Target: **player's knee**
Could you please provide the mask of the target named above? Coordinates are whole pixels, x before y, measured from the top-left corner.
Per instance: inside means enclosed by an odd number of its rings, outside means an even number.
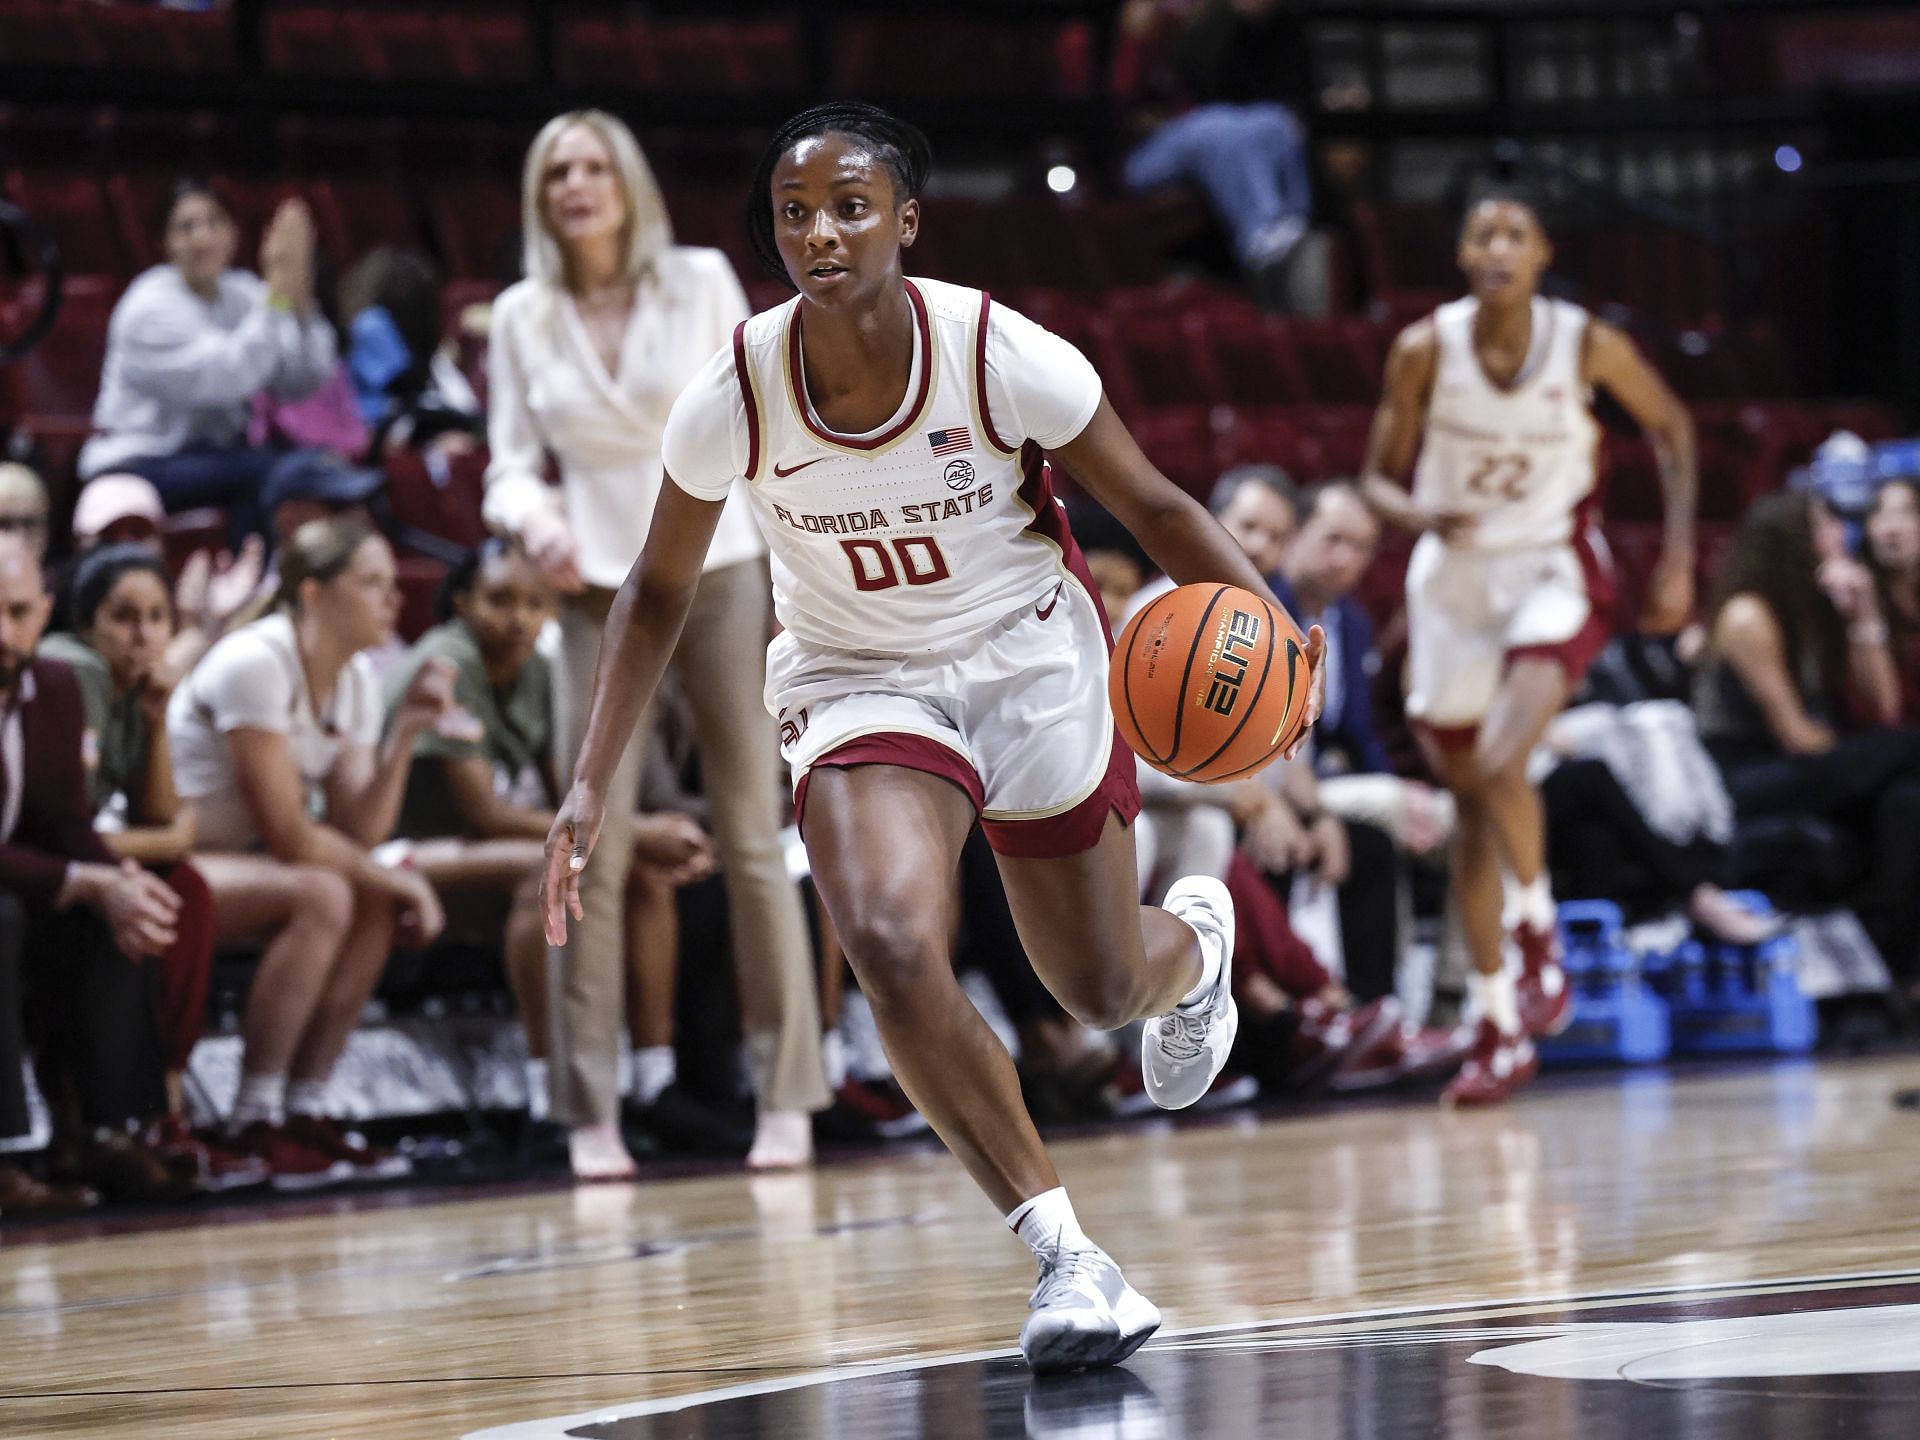
[[[1076,1021],[1091,1029],[1103,1031],[1115,1030],[1140,1017],[1140,998],[1129,976],[1109,973],[1078,977],[1057,996],[1063,1006]]]
[[[1484,740],[1474,749],[1472,761],[1472,789],[1483,794],[1518,783],[1524,784],[1527,755],[1496,739],[1491,741]]]
[[[879,906],[857,914],[840,928],[840,942],[869,1002],[879,1009],[893,1008],[909,1001],[920,990],[928,976],[949,972],[936,926],[925,919],[894,907]]]
[[[311,927],[333,933],[344,932],[351,924],[355,902],[355,889],[348,879],[335,870],[318,866],[296,866],[295,912],[300,920]]]
[[[1105,983],[1096,982],[1059,997],[1069,1015],[1089,1029],[1116,1029],[1140,1018],[1140,997],[1133,992],[1133,987],[1112,981]]]

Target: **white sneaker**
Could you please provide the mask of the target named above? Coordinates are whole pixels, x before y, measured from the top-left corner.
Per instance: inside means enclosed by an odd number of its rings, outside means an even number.
[[[1030,1313],[1019,1338],[1022,1353],[1033,1372],[1041,1373],[1116,1365],[1132,1355],[1157,1329],[1162,1321],[1158,1309],[1129,1285],[1115,1263],[1101,1248],[1092,1245],[1058,1250],[1041,1258],[1039,1279],[1029,1303]]]
[[[1162,904],[1171,913],[1218,942],[1221,966],[1212,991],[1197,1001],[1147,1021],[1142,1038],[1142,1074],[1147,1093],[1157,1106],[1168,1110],[1188,1107],[1205,1095],[1228,1058],[1238,1028],[1237,1007],[1231,995],[1231,970],[1234,939],[1234,909],[1225,884],[1210,876],[1189,876],[1174,883]]]

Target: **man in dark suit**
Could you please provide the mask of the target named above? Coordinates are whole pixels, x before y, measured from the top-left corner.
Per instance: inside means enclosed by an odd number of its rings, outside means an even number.
[[[1371,690],[1380,664],[1369,616],[1352,595],[1373,560],[1380,524],[1355,487],[1337,480],[1314,488],[1302,497],[1302,518],[1272,582],[1278,596],[1301,624],[1320,623],[1327,636],[1327,700],[1314,732],[1315,765],[1322,779],[1322,800],[1337,812],[1385,825],[1404,849],[1424,854],[1443,841],[1449,825],[1445,794],[1421,783],[1395,778],[1390,758],[1374,729]]]
[[[25,1130],[25,1098],[19,1094],[21,1015],[36,1045],[38,1074],[55,1117],[55,1170],[124,1198],[155,1198],[179,1189],[157,1158],[126,1136],[127,1125],[164,1108],[161,1065],[148,978],[139,963],[172,944],[180,902],[162,882],[130,861],[116,864],[93,830],[81,750],[85,727],[78,683],[65,665],[33,656],[51,609],[39,559],[12,535],[0,535],[0,902],[0,1011],[0,1130],[17,1134]],[[87,1203],[83,1190],[51,1191],[10,1170],[0,1176],[0,1211]]]
[[[1420,782],[1396,776],[1373,725],[1371,686],[1379,665],[1370,619],[1352,595],[1373,560],[1380,525],[1354,486],[1338,481],[1317,486],[1301,497],[1301,521],[1272,580],[1275,592],[1300,624],[1320,623],[1327,637],[1325,704],[1311,742],[1321,804],[1344,822],[1351,843],[1353,873],[1370,877],[1370,885],[1343,888],[1341,914],[1351,965],[1356,955],[1371,957],[1358,975],[1349,974],[1357,993],[1366,995],[1390,986],[1410,923],[1403,855],[1431,854],[1444,843],[1451,827],[1451,797]]]

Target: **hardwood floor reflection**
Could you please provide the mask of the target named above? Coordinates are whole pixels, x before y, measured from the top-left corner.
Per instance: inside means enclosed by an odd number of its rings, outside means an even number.
[[[56,1244],[10,1239],[0,1247],[0,1332],[10,1359],[0,1394],[0,1433],[21,1436],[320,1436],[414,1440],[850,1364],[1011,1345],[1032,1279],[1030,1259],[944,1154],[915,1151],[780,1177],[726,1176],[359,1213],[281,1218]],[[1920,1057],[1704,1071],[1590,1076],[1554,1083],[1501,1112],[1444,1114],[1426,1102],[1190,1127],[1138,1126],[1060,1145],[1056,1154],[1083,1221],[1178,1329],[1394,1307],[1556,1297],[1919,1266],[1920,1113],[1893,1107],[1893,1094],[1920,1084]]]

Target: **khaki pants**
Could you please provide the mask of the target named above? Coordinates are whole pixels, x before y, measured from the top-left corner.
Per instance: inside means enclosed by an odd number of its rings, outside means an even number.
[[[820,1024],[812,954],[797,888],[788,878],[778,838],[779,788],[776,734],[762,702],[770,597],[767,563],[756,559],[704,574],[673,660],[694,711],[718,854],[729,895],[732,943],[755,1093],[760,1109],[818,1111],[828,1104],[820,1047]],[[619,1109],[617,1071],[624,1013],[624,898],[632,851],[631,820],[651,718],[643,715],[609,785],[606,821],[580,887],[584,915],[564,954],[549,952],[552,1100],[556,1117],[577,1125],[611,1121]],[[614,592],[596,588],[564,601],[559,618],[563,645],[554,670],[556,755],[561,783],[567,784],[585,729],[602,632]]]

